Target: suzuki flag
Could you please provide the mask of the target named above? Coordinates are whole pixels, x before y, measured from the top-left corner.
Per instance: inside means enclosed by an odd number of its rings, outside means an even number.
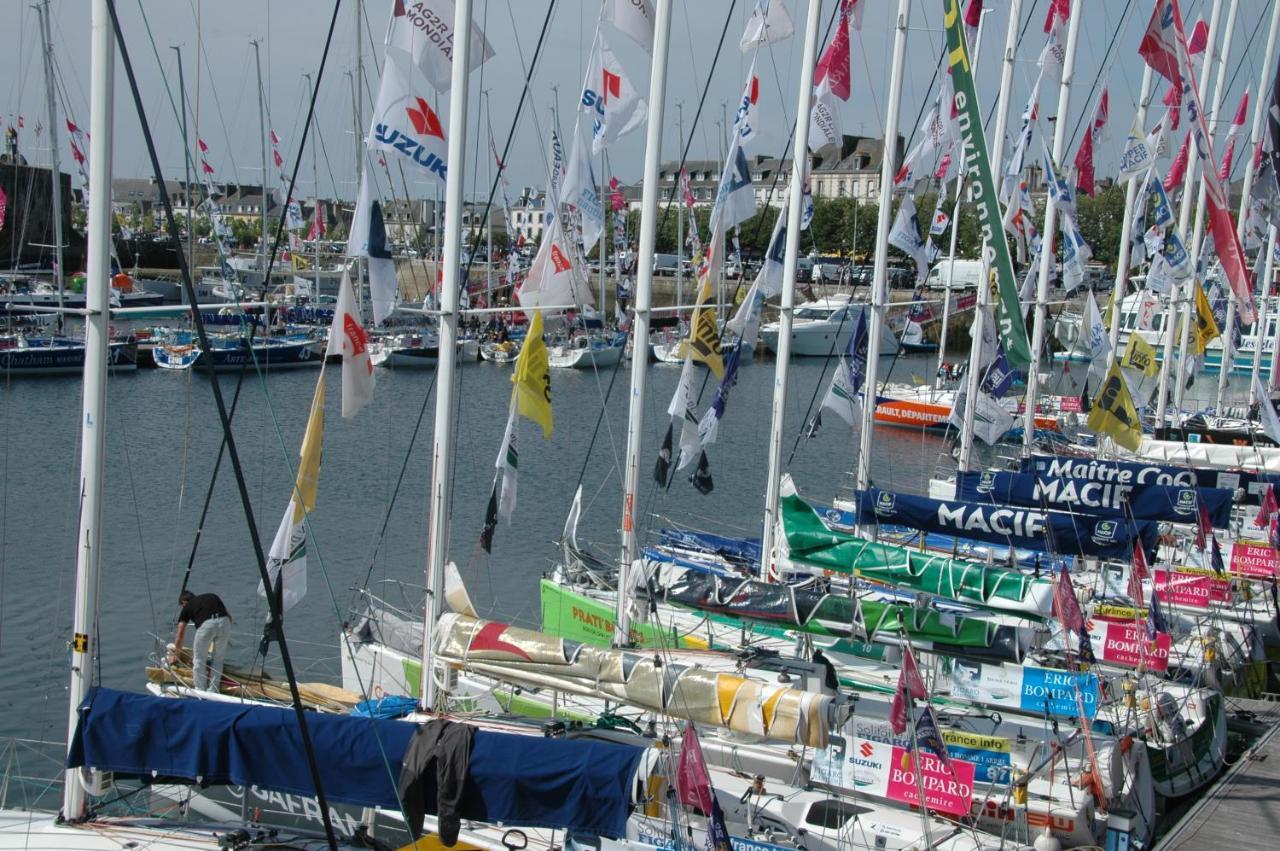
[[[408,166],[417,174],[436,177],[442,184],[446,179],[447,145],[441,119],[421,92],[410,85],[408,75],[393,54],[387,54],[369,138],[370,147],[379,148],[392,152],[400,163]]]
[[[654,34],[654,7],[651,0],[607,0],[604,11],[604,19],[614,26],[617,30],[630,38],[638,44],[648,53],[652,54]]]
[[[1246,325],[1254,322],[1256,314],[1252,288],[1244,261],[1243,252],[1229,209],[1226,190],[1218,177],[1211,138],[1196,86],[1196,75],[1192,67],[1177,0],[1158,0],[1138,51],[1151,68],[1183,91],[1183,107],[1188,117],[1196,154],[1201,164],[1204,177],[1202,185],[1208,210],[1209,228],[1223,272],[1236,296],[1241,319]]]
[[[455,0],[395,0],[386,45],[408,54],[434,90],[440,93],[450,90],[455,36],[453,29],[455,16]],[[471,27],[469,61],[469,70],[473,70],[494,56],[494,52],[483,36],[481,28],[473,23]]]
[[[375,382],[373,367],[368,350],[368,336],[361,324],[349,272],[344,270],[340,285],[332,323],[329,332],[326,356],[342,355],[342,418],[350,418],[372,399]]]
[[[593,154],[597,154],[616,139],[640,126],[646,118],[646,104],[633,87],[621,65],[608,46],[602,34],[597,34],[580,102],[580,110],[593,117]]]

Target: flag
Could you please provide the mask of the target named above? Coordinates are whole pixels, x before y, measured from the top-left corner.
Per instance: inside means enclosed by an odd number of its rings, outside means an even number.
[[[75,135],[79,135],[80,131],[77,125],[72,122],[69,118],[66,118],[65,121],[66,126],[69,133]]]
[[[277,595],[281,613],[288,610],[305,596],[307,589],[306,562],[306,517],[315,506],[322,451],[325,392],[323,368],[316,385],[300,451],[300,461],[296,471],[295,485],[288,506],[268,552],[266,567],[271,584],[271,593]],[[266,598],[267,591],[260,582],[258,590],[259,596]]]
[[[1144,136],[1139,125],[1135,121],[1128,133],[1120,162],[1119,179],[1126,180],[1141,175],[1155,162],[1157,155],[1158,139],[1162,131],[1162,125],[1158,125],[1150,136]]]
[[[361,178],[356,205],[349,228],[348,243],[346,253],[353,257],[367,257],[369,248],[370,222],[372,202],[371,188],[369,176],[366,172]]]
[[[278,150],[273,149],[273,155],[274,163],[277,168],[283,168],[283,159],[281,155]]]
[[[1274,484],[1269,484],[1264,492],[1260,507],[1253,524],[1258,528],[1267,528],[1270,519],[1280,507],[1277,501]]]
[[[215,173],[213,168],[202,157],[201,162],[201,167],[202,173],[211,175]]]
[[[593,301],[589,289],[575,275],[570,257],[568,244],[562,231],[562,217],[555,216],[543,234],[542,241],[525,277],[516,292],[520,305],[527,311],[536,307],[563,307],[567,305],[592,305]]]
[[[207,145],[203,140],[198,138],[197,141],[198,147],[201,153],[207,153],[209,149]]]
[[[1211,565],[1216,573],[1221,576],[1225,574],[1225,565],[1220,545],[1216,536],[1210,535],[1211,559]]]
[[[715,234],[727,234],[729,229],[752,217],[756,210],[756,199],[749,165],[739,132],[732,135],[710,219],[711,242],[715,243]],[[754,74],[754,63],[751,74],[748,78],[748,92],[749,81]]]
[[[652,54],[654,35],[654,8],[652,0],[607,0],[604,11],[604,19],[614,26],[618,31],[630,38],[642,47],[646,53]]]
[[[3,187],[0,187],[0,229],[2,229],[4,225],[7,209],[8,199]]]
[[[983,0],[969,0],[965,8],[964,17],[967,38],[970,43],[975,43],[983,12]]]
[[[1139,371],[1149,377],[1156,375],[1159,370],[1157,362],[1157,353],[1154,347],[1135,331],[1131,336],[1120,362],[1121,366]]]
[[[962,148],[965,152],[965,165],[974,179],[974,200],[980,229],[991,234],[999,234],[1003,228],[992,171],[982,130],[983,120],[972,75],[969,52],[963,33],[963,23],[957,14],[950,14],[946,20],[947,54],[957,104],[962,106],[960,123]],[[1011,364],[1017,368],[1030,364],[1031,356],[1017,286],[1007,241],[1002,238],[989,240],[993,256],[990,265],[994,271],[998,285],[998,321],[1000,337]]]
[[[1044,33],[1048,34],[1059,22],[1065,23],[1069,20],[1070,12],[1070,0],[1050,0],[1049,6],[1044,26]]]
[[[1261,422],[1264,433],[1275,442],[1280,443],[1280,419],[1271,401],[1270,395],[1259,376],[1255,375],[1253,381],[1253,392],[1258,401]]]
[[[697,301],[698,306],[690,323],[689,337],[684,346],[686,356],[702,363],[712,370],[718,380],[724,378],[724,365],[720,348],[720,336],[713,304],[715,292],[710,277],[709,270],[704,268]]]
[[[564,179],[563,194],[559,200],[576,208],[579,212],[584,252],[589,252],[597,243],[604,229],[604,213],[598,188],[587,146],[582,140],[581,134],[575,127],[567,173]]]
[[[1205,353],[1210,342],[1222,335],[1219,328],[1203,286],[1196,281],[1193,285],[1195,292],[1195,302],[1196,308],[1195,323],[1192,329],[1194,333],[1191,343],[1194,354],[1201,355]]]
[[[1143,591],[1142,578],[1137,571],[1136,564],[1128,572],[1127,594],[1135,607],[1142,607],[1145,603],[1145,596]]]
[[[1066,629],[1076,632],[1085,632],[1085,619],[1074,591],[1067,568],[1064,564],[1057,577],[1054,586],[1054,612]]]
[[[714,399],[699,421],[698,427],[700,442],[703,447],[715,442],[718,435],[718,426],[724,415],[730,391],[736,385],[742,344],[740,343],[731,350],[724,363],[724,375],[717,388]]]
[[[543,319],[541,311],[533,311],[526,336],[520,352],[512,379],[514,384],[518,413],[541,425],[544,438],[549,439],[553,432],[553,422],[548,350],[543,339]]]
[[[674,424],[670,422],[661,445],[654,469],[654,479],[661,486],[666,486],[669,478],[669,471],[672,463],[673,453]]]
[[[1164,181],[1163,187],[1166,192],[1171,192],[1182,185],[1184,181],[1189,160],[1189,147],[1191,135],[1189,130],[1184,137],[1183,141]]]
[[[1104,88],[1090,126],[1083,135],[1080,146],[1074,160],[1077,171],[1076,188],[1082,193],[1091,197],[1094,195],[1095,175],[1093,159],[1094,153],[1094,146],[1107,122],[1109,113],[1109,103],[1108,90]]]
[[[1219,179],[1225,181],[1229,179],[1232,167],[1233,156],[1239,135],[1243,128],[1246,118],[1249,96],[1247,88],[1242,95],[1228,131],[1223,159],[1218,173]]]
[[[602,34],[597,33],[580,102],[580,109],[592,117],[593,154],[597,154],[616,139],[640,126],[645,121],[647,105],[632,86],[623,68],[608,46]]]
[[[1241,320],[1245,323],[1253,323],[1256,313],[1252,287],[1243,257],[1243,251],[1228,205],[1227,193],[1215,167],[1212,141],[1196,86],[1196,71],[1192,68],[1178,0],[1158,0],[1139,48],[1140,53],[1151,68],[1183,91],[1184,108],[1190,120],[1190,131],[1195,137],[1195,152],[1202,165],[1203,177],[1202,186],[1208,214],[1209,229],[1223,273],[1236,297]]]
[[[782,0],[757,0],[755,7],[740,40],[740,50],[745,53],[762,45],[774,43],[787,39],[794,34],[794,26]]]
[[[1093,292],[1089,291],[1086,297],[1085,306],[1084,323],[1086,336],[1090,349],[1090,374],[1104,375],[1111,352],[1107,328],[1103,323]]]
[[[936,714],[932,705],[924,705],[917,716],[914,734],[914,745],[917,752],[926,750],[931,752],[938,757],[948,772],[952,771],[945,743],[942,738]]]
[[[675,466],[678,471],[692,464],[700,449],[700,440],[697,420],[694,414],[693,366],[691,358],[686,354],[683,361],[681,373],[667,411],[673,424],[680,423],[679,453]]]
[[[1197,548],[1203,552],[1208,547],[1208,541],[1213,535],[1213,527],[1205,505],[1201,502],[1198,506],[1196,521],[1196,536],[1195,543]]]
[[[370,205],[367,250],[369,292],[375,326],[381,324],[392,312],[398,300],[398,281],[393,257],[388,242],[381,206],[377,200]]]
[[[945,231],[950,222],[948,214],[939,206],[934,212],[929,232],[931,236],[941,236]]]
[[[516,505],[518,468],[518,421],[516,400],[514,397],[509,407],[509,414],[499,452],[495,463],[496,471],[480,542],[486,552],[491,552],[492,539],[499,519],[505,520],[509,526]]]
[[[683,734],[676,772],[676,790],[679,803],[694,807],[704,814],[711,814],[713,793],[710,779],[693,723],[687,721]]]
[[[326,355],[342,355],[342,418],[350,418],[372,399],[375,382],[373,367],[368,350],[368,336],[361,323],[349,273],[345,269],[340,284],[332,322],[329,333]]]
[[[1134,451],[1140,446],[1142,437],[1140,421],[1125,380],[1118,364],[1112,364],[1093,403],[1093,407],[1087,418],[1087,425],[1096,433],[1109,435],[1117,444]]]
[[[851,87],[850,50],[850,40],[845,9],[841,6],[841,17],[830,42],[820,58],[814,70],[814,86],[827,81],[831,93],[842,101],[848,101]]]
[[[455,37],[453,29],[455,18],[455,0],[398,0],[393,5],[392,17],[385,45],[407,55],[422,73],[431,87],[441,93],[449,91],[452,81],[452,65]],[[494,56],[494,52],[485,39],[478,24],[472,22],[470,36],[469,71],[474,70]]]
[[[270,140],[272,145],[280,145],[280,140],[274,129],[270,129],[269,134]]]
[[[917,211],[912,193],[907,191],[900,203],[888,237],[889,244],[897,248],[913,260],[916,266],[917,283],[923,282],[928,270],[928,262],[925,249],[925,241],[921,238]]]
[[[842,139],[842,130],[837,103],[828,83],[825,81],[815,87],[810,113],[810,132],[808,146],[810,151],[815,153],[830,145],[840,146]]]
[[[753,139],[756,133],[757,121],[757,106],[759,98],[759,80],[755,72],[755,61],[754,58],[743,90],[735,117],[733,127],[740,143],[744,144]]]
[[[1149,602],[1148,615],[1146,619],[1146,631],[1148,641],[1155,641],[1158,633],[1165,633],[1169,631],[1168,625],[1158,602],[1157,595],[1153,593]]]
[[[446,178],[448,154],[443,122],[424,95],[426,91],[410,84],[408,74],[394,54],[388,53],[383,65],[383,73],[368,135],[368,147],[393,153],[417,175],[433,177],[443,184]]]
[[[696,204],[696,199],[691,188],[688,170],[682,166],[679,175],[679,185],[683,200],[686,208],[692,210]]]
[[[906,731],[908,719],[908,702],[910,698],[925,699],[928,693],[918,668],[909,643],[904,643],[902,665],[890,712],[890,723],[895,734],[900,735]]]

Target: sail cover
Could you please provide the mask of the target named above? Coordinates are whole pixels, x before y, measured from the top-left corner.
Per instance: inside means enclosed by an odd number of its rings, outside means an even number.
[[[306,796],[316,794],[303,755],[296,718],[290,709],[156,697],[96,687],[81,707],[78,726],[68,757],[68,768],[86,766],[152,782],[249,785]],[[630,808],[630,789],[644,749],[624,744],[544,738],[476,729],[469,758],[469,774],[460,808],[462,819],[551,828],[622,838]],[[307,724],[317,754],[324,792],[332,802],[398,809],[397,787],[402,757],[417,726],[411,723],[309,713]]]

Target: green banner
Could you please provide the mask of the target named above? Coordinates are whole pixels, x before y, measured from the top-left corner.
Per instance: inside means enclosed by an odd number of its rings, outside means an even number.
[[[999,297],[996,306],[996,316],[999,335],[1010,365],[1023,368],[1031,363],[1030,350],[1018,295],[1018,288],[1006,239],[975,89],[959,0],[943,0],[948,54],[958,114],[957,122],[962,138],[964,167],[968,172],[989,266],[997,276]]]

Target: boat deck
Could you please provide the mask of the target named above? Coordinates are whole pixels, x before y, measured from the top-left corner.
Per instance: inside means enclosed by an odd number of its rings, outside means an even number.
[[[1198,851],[1202,849],[1230,848],[1234,851],[1275,851],[1280,833],[1280,699],[1268,700],[1228,699],[1228,711],[1237,715],[1232,728],[1253,723],[1262,733],[1212,787],[1196,802],[1155,846],[1159,851]]]

